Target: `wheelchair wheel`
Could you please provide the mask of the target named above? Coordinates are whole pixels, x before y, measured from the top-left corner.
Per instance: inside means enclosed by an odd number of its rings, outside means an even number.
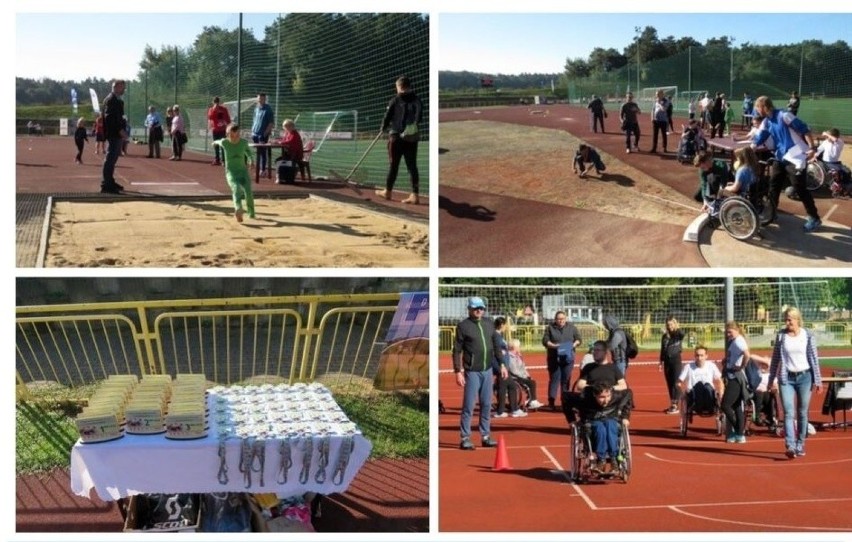
[[[622,425],[621,428],[622,432],[621,437],[621,453],[623,457],[621,468],[621,478],[624,483],[628,482],[632,469],[632,449],[628,427]]]
[[[817,190],[824,185],[827,177],[826,171],[823,165],[818,162],[808,162],[806,170],[806,188],[811,191]]]
[[[579,429],[577,423],[573,423],[572,426],[571,440],[572,438],[571,449],[571,480],[575,483],[582,483],[582,476],[581,474],[583,458],[583,452],[582,448],[583,444]]]
[[[752,205],[744,198],[737,196],[733,196],[725,199],[722,203],[719,209],[719,217],[723,227],[734,238],[740,240],[747,240],[754,236],[758,229],[759,225],[758,217]]]

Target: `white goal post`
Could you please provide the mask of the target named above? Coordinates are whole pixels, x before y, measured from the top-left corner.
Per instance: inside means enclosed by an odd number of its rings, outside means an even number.
[[[297,118],[301,120],[297,126],[305,142],[311,139],[315,141],[314,153],[320,151],[324,143],[329,140],[352,141],[358,141],[358,110],[341,110],[339,111],[327,111],[300,113]]]
[[[656,98],[656,94],[658,90],[662,90],[666,96],[670,99],[675,110],[678,109],[678,86],[651,86],[642,89],[639,98],[640,106],[644,103],[649,112],[651,109],[650,105],[654,103]]]

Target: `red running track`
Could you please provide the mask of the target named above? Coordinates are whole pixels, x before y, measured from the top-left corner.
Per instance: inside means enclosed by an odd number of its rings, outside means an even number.
[[[539,411],[525,418],[492,420],[492,437],[504,437],[512,471],[494,471],[495,449],[478,448],[472,452],[458,450],[461,390],[455,383],[448,354],[440,357],[439,397],[448,411],[439,417],[439,525],[442,532],[486,531],[491,532],[713,532],[852,532],[852,433],[841,430],[821,431],[807,440],[807,457],[790,460],[785,458],[783,439],[771,435],[762,427],[744,444],[728,444],[716,435],[713,419],[696,417],[686,439],[678,436],[679,417],[662,413],[669,404],[663,377],[655,362],[637,363],[628,370],[628,381],[636,396],[636,406],[631,419],[631,441],[633,449],[633,472],[627,485],[619,481],[584,485],[570,484],[565,472],[569,469],[570,438],[563,414]],[[812,399],[809,416],[815,425],[831,419],[820,414],[824,391]],[[539,399],[546,398],[547,371],[537,368],[531,371],[539,387]],[[543,356],[526,355],[528,366],[543,365]],[[499,510],[512,510],[504,516],[490,513]],[[479,442],[474,423],[474,444]]]

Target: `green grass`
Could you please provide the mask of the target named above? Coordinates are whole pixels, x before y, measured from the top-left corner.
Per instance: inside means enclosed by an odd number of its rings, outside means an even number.
[[[852,357],[821,357],[820,362],[821,368],[825,369],[827,368],[839,370],[852,370]]]
[[[347,415],[373,444],[371,459],[394,458],[428,458],[429,440],[429,392],[386,392],[337,389],[334,394],[335,399]],[[44,472],[56,468],[68,468],[70,464],[70,451],[78,437],[74,417],[78,411],[76,397],[62,397],[53,389],[50,399],[39,403],[30,402],[18,404],[16,410],[16,474]]]

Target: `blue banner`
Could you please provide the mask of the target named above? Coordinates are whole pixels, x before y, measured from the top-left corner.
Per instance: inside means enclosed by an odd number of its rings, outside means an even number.
[[[386,343],[391,344],[403,339],[429,337],[429,292],[411,292],[401,294],[397,309],[386,336]]]

